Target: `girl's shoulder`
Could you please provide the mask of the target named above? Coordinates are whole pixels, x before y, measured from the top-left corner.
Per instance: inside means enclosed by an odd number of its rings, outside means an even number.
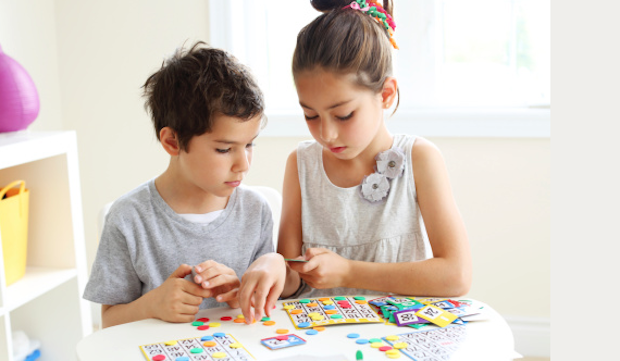
[[[437,146],[432,142],[425,138],[421,137],[416,137],[411,149],[411,155],[413,163],[427,161],[430,159],[435,159],[438,157],[443,159],[441,152]]]

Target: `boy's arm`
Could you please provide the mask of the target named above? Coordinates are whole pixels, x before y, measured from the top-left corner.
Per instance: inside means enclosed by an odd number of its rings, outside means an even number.
[[[297,154],[294,150],[288,157],[285,172],[283,186],[283,202],[278,241],[278,251],[283,257],[292,259],[300,257],[302,248],[301,197],[301,192],[298,173]],[[287,265],[286,270],[286,278],[284,288],[282,293],[282,297],[287,297],[295,293],[300,285],[300,281],[299,274],[293,270]]]
[[[434,145],[425,139],[418,138],[412,150],[412,158],[419,204],[433,252],[434,258],[422,261],[394,263],[378,263],[347,260],[325,249],[308,249],[306,256],[311,262],[291,266],[300,271],[305,281],[311,286],[317,288],[346,287],[357,288],[408,295],[443,296],[460,296],[467,293],[471,285],[471,259],[466,230],[452,194],[447,171],[442,155]]]

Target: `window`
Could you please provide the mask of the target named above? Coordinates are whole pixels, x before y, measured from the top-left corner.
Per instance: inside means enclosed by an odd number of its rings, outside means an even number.
[[[550,0],[395,0],[395,17],[397,26],[395,38],[401,50],[395,51],[394,70],[400,86],[400,106],[391,122],[402,126],[416,123],[416,129],[408,132],[427,135],[515,136],[550,136]],[[276,121],[294,116],[301,119],[301,114],[290,70],[292,55],[299,30],[321,13],[312,8],[307,0],[231,0],[210,2],[211,44],[228,50],[252,68],[265,94],[269,119]]]

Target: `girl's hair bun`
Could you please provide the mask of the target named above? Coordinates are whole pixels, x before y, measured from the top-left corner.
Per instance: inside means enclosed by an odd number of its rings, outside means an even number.
[[[321,12],[325,12],[330,11],[336,9],[340,9],[350,4],[352,0],[311,0],[311,5],[317,10]]]

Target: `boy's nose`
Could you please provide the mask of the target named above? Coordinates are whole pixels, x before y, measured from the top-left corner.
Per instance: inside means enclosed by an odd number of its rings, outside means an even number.
[[[251,153],[250,155],[248,151],[243,151],[245,152],[240,152],[240,156],[236,157],[235,162],[233,166],[233,171],[238,172],[245,172],[249,170],[251,159]]]

